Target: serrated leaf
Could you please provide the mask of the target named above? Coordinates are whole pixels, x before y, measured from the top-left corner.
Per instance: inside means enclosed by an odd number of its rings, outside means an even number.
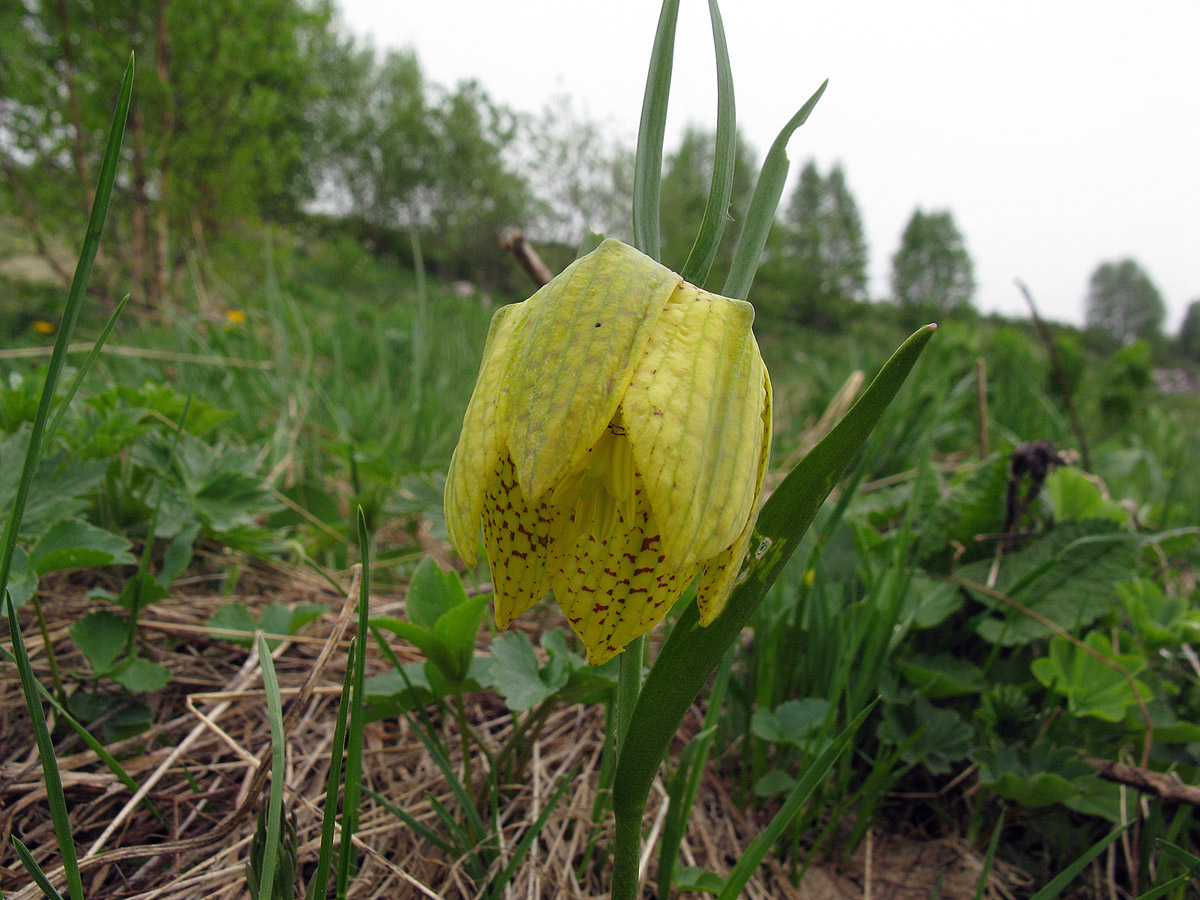
[[[906,762],[924,765],[932,774],[941,774],[949,771],[951,762],[965,757],[970,749],[973,730],[954,710],[934,707],[922,697],[918,696],[913,704],[889,704],[885,707],[883,720],[878,729],[879,739],[903,748],[902,757]]]
[[[1031,669],[1036,678],[1046,687],[1066,697],[1069,711],[1076,716],[1089,716],[1110,722],[1118,722],[1125,716],[1126,710],[1137,703],[1137,693],[1147,700],[1151,693],[1144,683],[1127,678],[1125,674],[1062,636],[1050,640],[1048,656],[1033,661]],[[1133,654],[1115,654],[1111,644],[1104,634],[1094,630],[1084,639],[1087,646],[1132,676],[1144,666],[1144,660]]]
[[[226,641],[249,648],[253,640],[253,634],[257,627],[255,620],[249,611],[242,603],[227,603],[221,607],[205,621],[207,627],[233,630],[245,632],[245,636],[238,636],[219,634],[210,635],[213,639]]]
[[[898,658],[895,664],[898,671],[908,682],[918,688],[928,700],[976,694],[984,689],[985,683],[981,669],[964,660],[943,653],[933,656],[914,654],[902,659]]]
[[[829,702],[822,698],[809,697],[799,700],[787,700],[772,711],[757,709],[752,718],[751,729],[759,738],[778,743],[785,743],[802,746],[823,726],[829,710]]]
[[[674,886],[679,890],[685,892],[699,892],[718,893],[724,888],[725,880],[715,873],[694,866],[682,867],[677,871],[673,880]]]
[[[491,674],[494,686],[501,693],[510,709],[517,711],[528,709],[550,697],[567,684],[569,673],[564,665],[540,667],[533,646],[525,635],[519,632],[507,632],[496,636],[491,645]]]
[[[30,567],[40,576],[54,571],[115,565],[133,565],[137,562],[129,552],[131,541],[78,519],[65,519],[55,523],[42,535],[28,555]]]
[[[1043,743],[1026,748],[1011,748],[999,746],[983,748],[972,753],[972,758],[980,767],[980,780],[1002,797],[1033,807],[1045,806],[1081,796],[1087,781],[1095,779],[1094,770],[1078,758],[1078,751],[1067,748],[1057,748]]]

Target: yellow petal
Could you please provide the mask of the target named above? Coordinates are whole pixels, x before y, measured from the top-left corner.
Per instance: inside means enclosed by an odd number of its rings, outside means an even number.
[[[499,309],[493,316],[485,345],[480,371],[466,412],[460,438],[452,457],[445,488],[444,509],[449,538],[463,559],[472,568],[476,563],[478,534],[485,489],[498,460],[501,437],[498,416],[499,400],[509,363],[509,349],[523,319],[523,304],[513,304]]]
[[[511,458],[505,451],[496,461],[486,489],[482,528],[493,580],[496,623],[500,629],[506,629],[514,619],[538,602],[548,592],[547,562],[550,539],[551,516],[545,503],[529,503],[517,480]]]
[[[763,404],[764,367],[751,331],[753,308],[747,303],[713,295],[686,284],[676,291],[658,319],[645,353],[628,387],[623,406],[636,465],[645,475],[650,507],[662,530],[664,555],[675,565],[696,565],[723,551],[737,539],[754,510],[757,493],[756,475],[764,439]]]
[[[706,627],[723,611],[740,572],[751,541],[757,516],[756,509],[731,547],[709,560],[698,582],[696,599],[701,625]],[[754,499],[754,504],[757,508],[769,460],[771,431],[772,401],[772,391],[769,377],[764,366],[762,370],[763,402],[760,413],[763,424],[763,437],[760,449]]]
[[[621,652],[629,641],[651,629],[660,622],[698,572],[698,567],[685,570],[668,568],[659,546],[662,538],[653,524],[638,473],[634,473],[633,510],[629,517],[619,508],[615,513],[616,521],[607,535],[574,527],[574,511],[552,506],[551,549],[548,565],[551,585],[570,626],[585,644],[590,662],[598,666]]]
[[[627,245],[610,239],[570,266],[526,302],[526,324],[510,349],[512,358],[502,403],[505,440],[511,452],[520,483],[530,498],[538,499],[560,480],[578,470],[613,418],[664,305],[681,280],[679,276]]]

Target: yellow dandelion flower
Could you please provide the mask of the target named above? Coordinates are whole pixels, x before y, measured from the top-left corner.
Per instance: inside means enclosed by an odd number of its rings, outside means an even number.
[[[770,442],[771,386],[751,329],[754,309],[747,303],[705,292],[629,246],[611,239],[572,265],[526,301],[499,309],[492,321],[479,374],[447,478],[445,509],[450,539],[467,564],[474,565],[480,523],[493,576],[496,622],[502,630],[551,590],[594,665],[603,663],[657,624],[699,573],[697,600],[702,624],[708,625],[723,609],[746,551],[762,488]]]
[[[56,331],[54,323],[42,320],[36,320],[31,323],[32,329],[39,334],[48,335],[52,334]]]
[[[246,314],[243,310],[237,309],[231,309],[226,311],[225,316],[228,322],[232,324],[243,324],[246,320]]]

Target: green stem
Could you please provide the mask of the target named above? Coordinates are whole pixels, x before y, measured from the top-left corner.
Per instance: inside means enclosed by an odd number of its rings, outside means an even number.
[[[471,759],[469,727],[466,716],[462,692],[456,690],[454,694],[455,706],[455,711],[459,727],[463,765],[463,782],[468,796],[475,797],[474,789],[473,774]]]
[[[625,737],[641,690],[642,682],[644,636],[639,636],[630,642],[618,659],[619,664],[616,703],[616,745],[618,749],[624,746]]]
[[[615,820],[614,861],[611,888],[611,900],[637,900],[638,892],[638,872],[641,836],[641,814],[634,815],[617,813]]]

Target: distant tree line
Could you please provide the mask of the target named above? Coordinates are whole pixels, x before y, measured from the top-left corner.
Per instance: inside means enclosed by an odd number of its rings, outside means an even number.
[[[341,30],[331,0],[27,0],[0,5],[0,165],[7,211],[24,221],[29,237],[65,280],[69,261],[59,250],[73,245],[87,209],[116,90],[130,50],[137,52],[137,75],[107,253],[139,300],[152,305],[167,294],[194,250],[258,220],[291,222],[315,212],[334,217],[379,249],[407,253],[413,234],[420,238],[425,262],[441,274],[501,285],[520,276],[497,249],[497,237],[506,227],[519,226],[533,239],[561,246],[564,259],[589,229],[629,239],[633,151],[562,99],[534,115],[499,104],[474,80],[447,87],[429,82],[413,50],[377,52]],[[840,163],[823,171],[810,160],[782,205],[760,268],[754,295],[768,312],[816,327],[836,327],[849,308],[868,300],[868,249],[859,208]],[[964,238],[949,211],[915,209],[891,258],[890,298],[904,320],[970,311],[975,291],[974,269]],[[689,127],[665,161],[661,200],[663,261],[682,268],[707,200],[714,142],[711,132]],[[1160,336],[1166,308],[1158,291],[1136,261],[1102,263],[1089,283],[1085,304],[1088,326],[1120,343]],[[708,286],[718,289],[728,269],[757,168],[754,150],[739,136],[729,225]],[[1179,347],[1200,358],[1200,308],[1189,309]]]

